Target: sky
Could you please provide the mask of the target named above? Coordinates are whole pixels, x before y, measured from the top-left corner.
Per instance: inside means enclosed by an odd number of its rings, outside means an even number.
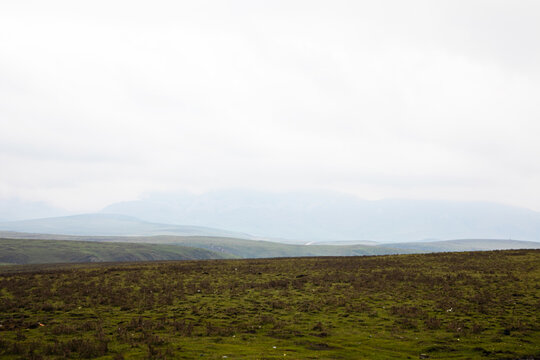
[[[540,1],[504,1],[492,0],[444,1],[256,1],[99,1],[47,1],[5,0],[0,3],[0,199],[43,201],[74,211],[96,211],[112,202],[135,199],[146,193],[161,191],[187,191],[196,193],[231,188],[283,191],[322,189],[354,194],[363,199],[393,198],[490,201],[540,210]]]

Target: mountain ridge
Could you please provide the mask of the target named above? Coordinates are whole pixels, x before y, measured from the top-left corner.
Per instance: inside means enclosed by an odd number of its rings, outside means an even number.
[[[238,232],[223,230],[209,227],[185,225],[181,225],[157,223],[145,221],[132,216],[120,214],[83,214],[66,216],[13,221],[0,223],[0,230],[7,231],[34,233],[52,233],[62,235],[115,236],[141,235],[195,235],[218,236],[227,236],[247,238],[252,238],[251,235]]]
[[[140,200],[112,204],[102,209],[104,213],[112,212],[135,216],[144,219],[155,221],[159,220],[170,223],[187,223],[228,229],[248,233],[258,237],[310,241],[355,241],[360,240],[384,242],[417,241],[429,239],[482,238],[517,238],[532,241],[540,240],[540,213],[529,209],[495,203],[430,200],[387,199],[381,200],[363,200],[352,195],[327,191],[276,193],[270,193],[258,191],[224,190],[197,195],[166,193],[150,195]]]
[[[239,190],[222,190],[198,195],[188,194],[164,193],[149,195],[140,200],[110,204],[98,213],[0,222],[0,229],[26,232],[86,235],[153,235],[166,234],[212,236],[225,236],[239,238],[262,239],[287,243],[366,243],[375,241],[381,243],[412,242],[464,238],[494,238],[503,239],[514,238],[531,241],[540,241],[540,213],[529,209],[493,203],[426,200],[387,199],[383,200],[364,200],[348,194],[324,191],[276,193]],[[5,210],[3,218],[14,218]],[[21,207],[15,213],[21,214]]]

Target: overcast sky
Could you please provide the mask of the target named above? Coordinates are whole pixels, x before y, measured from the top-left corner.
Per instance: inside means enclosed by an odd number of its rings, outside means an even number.
[[[114,201],[135,199],[147,192],[171,190],[201,192],[232,187],[278,191],[305,189],[325,189],[352,193],[366,199],[394,198],[484,200],[540,209],[540,1],[432,1],[253,1],[43,1],[5,0],[0,3],[0,197],[47,201],[75,211],[94,211]]]

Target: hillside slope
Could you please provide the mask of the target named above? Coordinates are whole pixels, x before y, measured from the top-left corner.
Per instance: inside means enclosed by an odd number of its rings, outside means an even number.
[[[113,243],[150,244],[169,245],[171,249],[176,246],[210,250],[226,257],[255,258],[317,256],[344,256],[367,255],[378,255],[404,253],[411,253],[406,249],[395,249],[390,247],[362,245],[339,246],[327,245],[297,245],[278,243],[267,241],[251,240],[223,237],[189,236],[100,236],[82,236],[66,235],[32,234],[0,231],[0,237],[20,239],[53,240],[68,242],[72,241],[93,243],[96,245]]]
[[[203,249],[217,253],[224,257],[254,258],[321,256],[351,256],[397,254],[437,252],[473,251],[488,250],[519,249],[531,249],[540,248],[540,243],[534,242],[511,240],[469,239],[434,242],[401,243],[378,245],[299,245],[279,243],[267,241],[251,240],[223,237],[185,236],[87,236],[36,234],[5,232],[0,232],[0,238],[7,238],[63,241],[67,243],[76,242],[92,243],[96,246],[113,244],[148,245],[153,244],[162,246],[167,245],[169,250],[178,247],[185,247]],[[25,250],[18,249],[22,254]]]
[[[14,239],[0,239],[0,264],[28,264],[51,263],[98,262],[139,261],[162,260],[183,260],[206,259],[234,258],[231,254],[218,253],[204,249],[171,245],[155,244],[113,243],[105,243],[78,241],[46,240]]]
[[[390,247],[380,246],[356,245],[343,246],[325,245],[316,245],[312,246],[287,244],[264,241],[224,238],[206,237],[177,237],[174,239],[169,239],[175,244],[192,247],[197,247],[219,252],[229,253],[244,258],[294,257],[313,256],[346,256],[369,255],[379,255],[403,253],[409,253],[408,249],[394,249]]]
[[[417,252],[443,252],[466,251],[506,250],[515,249],[540,249],[540,242],[523,241],[515,240],[476,239],[460,239],[456,240],[452,240],[432,242],[422,242],[396,243],[390,244],[394,248],[411,250]]]

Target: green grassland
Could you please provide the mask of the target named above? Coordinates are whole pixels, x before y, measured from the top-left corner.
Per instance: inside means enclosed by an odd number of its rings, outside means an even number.
[[[0,268],[0,357],[8,359],[41,359],[90,358],[113,359],[383,359],[540,359],[540,250],[510,250],[504,251],[381,256],[183,261],[135,263],[7,266]]]
[[[92,262],[101,262],[167,260],[211,259],[234,258],[235,256],[229,254],[219,253],[204,249],[173,245],[153,244],[118,243],[103,243],[80,241],[30,240],[26,239],[0,239],[0,264],[24,264],[47,263]]]

